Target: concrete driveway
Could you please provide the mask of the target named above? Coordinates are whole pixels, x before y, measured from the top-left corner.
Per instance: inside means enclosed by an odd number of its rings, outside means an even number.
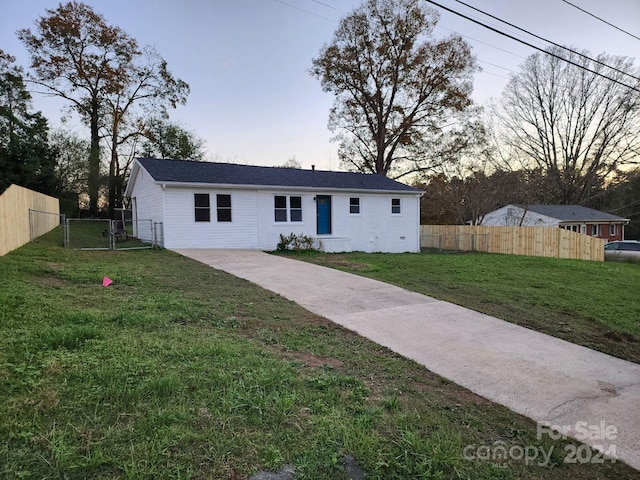
[[[307,309],[423,365],[430,370],[488,399],[503,405],[538,422],[560,427],[570,436],[592,446],[602,446],[605,450],[640,471],[640,365],[610,356],[455,305],[374,280],[312,264],[255,251],[227,250],[177,250],[180,254],[250,281],[294,301]],[[541,435],[548,435],[548,429],[538,426]]]

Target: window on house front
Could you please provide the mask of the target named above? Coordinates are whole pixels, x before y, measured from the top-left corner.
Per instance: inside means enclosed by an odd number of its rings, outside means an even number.
[[[349,213],[352,214],[360,214],[360,198],[358,197],[352,197],[350,198],[349,207]]]
[[[194,194],[195,216],[195,222],[210,222],[210,198],[209,194]]]
[[[401,212],[401,202],[399,198],[395,198],[391,199],[391,213],[394,214],[400,214]]]
[[[617,234],[617,224],[610,224],[609,227],[609,235],[612,236],[616,236]]]
[[[274,200],[275,210],[275,222],[287,222],[287,200],[286,196],[275,196]]]
[[[290,208],[290,222],[302,222],[302,205],[300,196],[292,196],[289,198]]]
[[[217,222],[232,222],[231,207],[231,195],[227,194],[217,194]]]
[[[592,236],[599,236],[601,232],[600,231],[600,226],[599,224],[596,224],[592,225]]]
[[[299,196],[275,196],[274,199],[275,222],[302,222],[302,198]]]

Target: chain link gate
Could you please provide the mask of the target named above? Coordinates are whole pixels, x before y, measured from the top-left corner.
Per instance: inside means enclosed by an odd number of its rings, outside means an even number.
[[[131,220],[123,218],[114,220],[106,219],[67,219],[64,237],[64,246],[77,250],[134,250],[161,247],[163,243],[162,234],[162,222],[155,223],[151,220]]]

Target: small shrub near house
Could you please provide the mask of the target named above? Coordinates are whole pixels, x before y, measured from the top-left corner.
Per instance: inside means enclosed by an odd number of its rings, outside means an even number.
[[[297,235],[297,234],[292,233],[288,235],[280,234],[280,240],[277,245],[277,251],[317,251],[321,250],[321,244],[318,240],[316,244],[316,239],[313,237],[301,234]]]

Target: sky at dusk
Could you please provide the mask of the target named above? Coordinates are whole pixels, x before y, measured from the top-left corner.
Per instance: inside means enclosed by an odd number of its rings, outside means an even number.
[[[348,0],[84,0],[111,25],[119,26],[142,45],[154,45],[174,75],[189,83],[191,91],[187,104],[171,112],[171,119],[205,139],[208,160],[271,166],[281,164],[294,156],[307,168],[314,163],[318,169],[340,169],[336,144],[330,141],[332,134],[326,127],[333,96],[321,91],[320,82],[309,75],[312,58],[316,57],[323,45],[330,42],[340,19],[361,2]],[[464,0],[469,4],[559,44],[588,50],[594,55],[605,52],[640,59],[640,41],[615,29],[560,0]],[[533,50],[443,10],[435,37],[443,37],[457,31],[470,43],[483,71],[475,76],[474,100],[480,104],[500,95],[509,77]],[[0,0],[0,49],[17,57],[17,64],[28,67],[28,54],[14,33],[21,28],[33,28],[35,19],[58,6],[59,2],[44,0]],[[574,4],[635,35],[640,37],[640,0],[571,0]],[[59,126],[63,102],[34,94],[34,108],[43,112],[53,127]],[[442,4],[506,31],[514,30],[474,12],[453,0],[437,0]],[[73,120],[68,125],[84,136],[83,127]],[[545,48],[549,45],[528,36],[527,41]],[[522,39],[525,34],[514,32]]]

